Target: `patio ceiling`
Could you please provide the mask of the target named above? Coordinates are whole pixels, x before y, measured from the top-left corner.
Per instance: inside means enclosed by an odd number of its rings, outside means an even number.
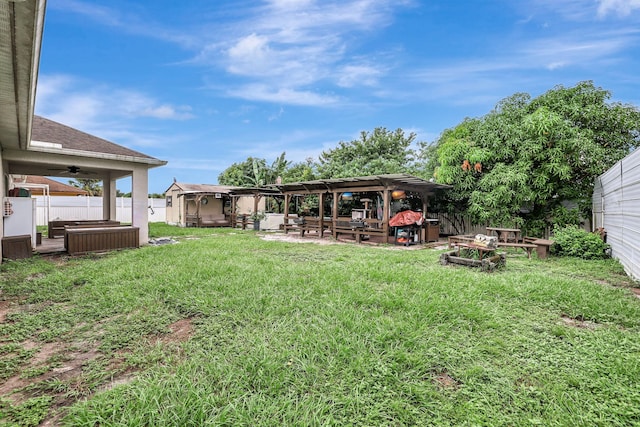
[[[34,105],[36,84],[46,1],[42,0],[14,1],[0,0],[0,146],[3,150],[12,149],[26,149],[30,143],[31,121]]]

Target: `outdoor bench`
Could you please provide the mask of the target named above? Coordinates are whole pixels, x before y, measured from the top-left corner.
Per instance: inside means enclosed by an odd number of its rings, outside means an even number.
[[[92,252],[100,252],[128,248],[135,248],[139,247],[139,228],[130,226],[109,226],[103,227],[97,226],[93,228],[67,228],[65,232],[65,248],[70,255]]]
[[[529,259],[531,258],[531,254],[533,250],[537,248],[537,245],[528,243],[503,242],[498,241],[497,246],[500,248],[521,248],[526,252]]]
[[[355,220],[351,219],[348,220],[342,219],[334,222],[333,228],[332,229],[334,238],[339,238],[340,234],[349,234],[353,235],[357,243],[359,243],[368,236],[375,235],[384,236],[385,232],[383,228],[378,228],[379,223],[376,219],[375,221],[362,219]]]
[[[323,237],[325,231],[331,231],[333,227],[331,220],[326,218],[321,221],[319,217],[302,217],[294,221],[300,232],[300,236],[303,237],[306,232],[314,231],[317,232],[320,237]]]
[[[70,230],[81,229],[94,228],[117,227],[121,227],[120,222],[116,221],[111,221],[107,222],[103,222],[99,224],[91,223],[83,223],[75,225],[64,225],[64,246],[66,249],[67,245],[68,235],[67,231]]]
[[[554,240],[542,239],[544,238],[527,237],[523,237],[523,242],[536,245],[536,249],[538,258],[543,259],[547,258],[550,253],[550,247],[554,244]]]
[[[452,247],[458,243],[466,243],[473,242],[475,238],[475,236],[471,235],[456,235],[452,236],[448,236],[448,248],[452,250]]]
[[[199,224],[202,227],[226,227],[231,226],[231,222],[229,218],[228,218],[223,214],[212,214],[210,215],[203,215],[200,217]]]
[[[121,223],[119,221],[111,220],[76,220],[52,220],[48,222],[48,238],[64,237],[65,233],[65,226],[85,225],[89,225],[98,226],[116,224],[114,225],[118,225]]]

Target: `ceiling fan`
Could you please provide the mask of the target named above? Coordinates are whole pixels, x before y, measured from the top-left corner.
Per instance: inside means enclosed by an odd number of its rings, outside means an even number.
[[[61,168],[59,169],[55,168],[51,168],[47,170],[60,172],[61,175],[69,175],[73,176],[78,175],[89,175],[96,174],[96,172],[85,170],[79,167],[75,166],[72,165],[65,168]]]

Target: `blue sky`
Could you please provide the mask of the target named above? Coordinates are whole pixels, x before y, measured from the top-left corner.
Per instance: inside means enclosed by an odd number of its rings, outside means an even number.
[[[612,92],[612,100],[640,106],[640,0],[473,0],[461,1],[439,0],[190,0],[181,2],[162,0],[48,0],[35,113],[169,162],[166,166],[150,170],[149,192],[166,191],[174,177],[181,182],[215,184],[222,170],[253,155],[271,162],[284,151],[288,160],[302,161],[378,127],[416,133],[419,141],[434,142],[442,131],[456,125],[466,117],[479,117],[489,112],[499,100],[521,91],[537,96],[559,84],[568,87],[584,80],[593,80],[595,85]]]

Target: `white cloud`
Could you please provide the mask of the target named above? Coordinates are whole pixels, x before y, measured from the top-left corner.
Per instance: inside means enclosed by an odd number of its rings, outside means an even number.
[[[362,64],[364,65],[346,65],[339,70],[339,76],[337,80],[338,85],[342,87],[350,87],[363,85],[364,86],[374,86],[378,84],[380,77],[384,74],[382,70],[374,66]]]
[[[199,42],[197,37],[187,32],[176,31],[166,26],[149,20],[149,13],[133,2],[128,3],[127,13],[105,6],[100,6],[89,2],[76,0],[57,0],[54,2],[48,2],[47,8],[56,9],[75,14],[104,26],[115,28],[120,32],[139,35],[155,39],[168,41],[174,43],[184,46],[196,46]]]
[[[620,18],[626,17],[636,10],[640,9],[640,0],[541,0],[535,0],[528,2],[523,2],[521,6],[527,8],[533,15],[538,15],[545,10],[553,11],[569,21],[592,21],[595,16],[602,18],[606,17],[612,14]]]
[[[245,11],[249,18],[239,21],[224,34],[233,34],[231,38],[207,42],[195,60],[216,66],[223,66],[230,74],[246,79],[249,87],[271,87],[270,91],[258,90],[254,99],[243,87],[232,91],[231,95],[261,101],[292,101],[296,104],[311,105],[317,104],[326,105],[327,101],[334,102],[335,98],[311,92],[317,92],[317,86],[328,82],[342,87],[373,86],[386,71],[368,64],[353,64],[351,57],[358,47],[358,39],[367,34],[380,31],[392,23],[394,10],[408,6],[408,1],[370,0],[326,1],[312,0],[298,1],[288,0],[270,0],[264,7]]]
[[[36,113],[50,119],[123,145],[144,146],[157,145],[162,138],[135,131],[135,121],[145,117],[165,121],[187,120],[194,117],[189,106],[173,106],[136,91],[102,85],[65,75],[39,75],[36,103]]]
[[[227,93],[231,96],[249,100],[269,102],[292,105],[311,106],[329,106],[338,103],[340,99],[336,96],[319,94],[309,91],[303,91],[287,88],[271,87],[259,84],[251,84],[231,90]]]
[[[74,126],[103,117],[118,117],[122,118],[149,117],[170,120],[186,120],[194,117],[189,106],[173,106],[165,103],[161,103],[152,97],[133,90],[97,85],[92,82],[77,79],[67,75],[58,75],[52,76],[40,75],[38,83],[36,108],[55,121],[54,116],[68,118],[64,123]]]
[[[601,16],[606,16],[611,12],[623,17],[629,15],[636,10],[640,10],[640,0],[599,0],[598,15]]]

